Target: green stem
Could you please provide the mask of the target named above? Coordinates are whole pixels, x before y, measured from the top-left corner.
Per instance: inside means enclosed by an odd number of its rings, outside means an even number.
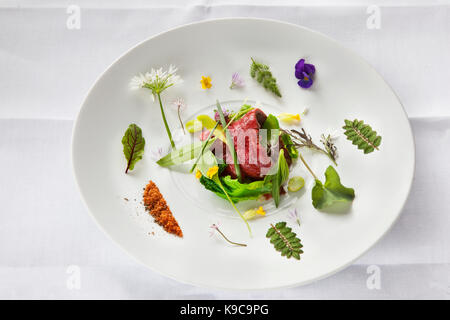
[[[315,179],[315,180],[319,180],[312,170],[308,165],[304,159],[301,153],[299,153],[299,156],[301,160],[305,166],[311,174]]]
[[[172,148],[176,149],[175,148],[175,144],[172,138],[172,135],[167,122],[164,111],[160,95],[160,93],[157,94],[160,106],[161,113],[164,124],[170,141]]]
[[[337,162],[336,162],[330,154],[331,153],[321,150],[323,153],[327,155],[329,159],[333,162],[335,166],[338,166]]]
[[[181,121],[180,110],[180,106],[178,106],[178,111],[177,109],[178,116],[181,126],[183,130],[184,135],[186,133],[185,130],[183,123],[182,119]]]
[[[218,227],[216,227],[216,229],[219,233],[225,240],[231,244],[235,245],[240,246],[246,247],[247,245],[245,244],[237,243],[230,240],[222,233]]]

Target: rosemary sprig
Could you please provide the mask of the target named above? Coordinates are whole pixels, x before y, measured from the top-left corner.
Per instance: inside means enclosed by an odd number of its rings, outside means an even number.
[[[288,130],[280,129],[291,137],[294,148],[301,148],[305,147],[311,149],[321,152],[328,156],[331,161],[337,166],[337,161],[336,163],[337,155],[337,149],[330,135],[329,134],[326,138],[323,134],[321,141],[325,148],[323,148],[314,143],[310,135],[306,133],[305,129],[302,127],[301,132],[294,129]]]

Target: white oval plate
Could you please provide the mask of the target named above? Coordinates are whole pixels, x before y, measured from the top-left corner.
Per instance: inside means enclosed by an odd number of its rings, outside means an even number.
[[[304,284],[329,275],[347,266],[369,249],[387,232],[399,215],[407,198],[413,178],[415,157],[413,137],[407,117],[397,97],[380,76],[365,61],[326,36],[292,24],[256,19],[223,19],[192,24],[174,29],[147,40],[133,48],[115,62],[99,79],[90,91],[80,111],[74,127],[72,146],[73,167],[81,195],[94,218],[112,239],[133,256],[153,270],[183,282],[210,287],[238,289],[266,289]],[[306,189],[292,206],[297,207],[302,224],[300,228],[288,219],[286,206],[267,216],[251,222],[254,237],[250,239],[243,221],[236,218],[228,204],[202,188],[193,176],[158,167],[151,156],[160,146],[168,147],[167,137],[162,123],[158,104],[151,101],[148,91],[130,91],[128,85],[132,77],[153,67],[167,67],[170,63],[177,66],[185,83],[162,94],[172,131],[178,127],[177,115],[170,105],[174,98],[183,97],[189,107],[184,114],[185,120],[219,100],[226,106],[238,106],[243,99],[260,101],[265,112],[280,111],[300,113],[308,106],[310,111],[301,122],[318,143],[321,133],[339,133],[337,144],[339,156],[337,169],[344,185],[355,188],[356,197],[349,213],[335,214],[319,212],[312,207],[310,194],[313,181],[299,162],[294,170],[306,178]],[[165,233],[143,209],[141,203],[142,189],[150,179],[156,182],[184,232],[183,240]],[[300,261],[281,257],[265,237],[269,224],[286,220],[303,241],[304,253]],[[362,119],[373,127],[383,137],[380,150],[366,155],[344,138],[342,127],[345,119]],[[129,174],[124,174],[126,162],[122,153],[121,139],[129,123],[137,123],[142,129],[147,143],[144,157]],[[249,77],[250,56],[268,64],[277,79],[283,97],[279,100]],[[294,77],[294,65],[302,56],[317,68],[314,86],[307,90],[299,88]],[[315,172],[322,178],[329,161],[325,156],[307,151],[306,156]],[[217,235],[210,237],[210,224],[218,222],[231,240],[248,244],[247,248],[230,246]],[[245,77],[247,85],[242,89],[229,89],[232,73],[237,71]],[[210,90],[202,90],[199,82],[202,75],[211,76],[213,85]]]

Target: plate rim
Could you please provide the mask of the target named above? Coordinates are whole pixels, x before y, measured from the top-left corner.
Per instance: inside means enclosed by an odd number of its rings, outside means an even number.
[[[76,187],[83,203],[89,214],[99,228],[109,239],[141,265],[158,274],[181,283],[203,288],[242,292],[260,292],[264,290],[290,288],[303,286],[329,277],[347,268],[364,255],[386,236],[398,220],[403,211],[411,193],[412,185],[416,171],[416,144],[410,120],[406,111],[399,97],[392,87],[370,63],[363,57],[331,37],[323,33],[298,24],[270,18],[238,17],[229,17],[208,19],[200,21],[196,21],[176,26],[164,31],[158,33],[143,40],[126,50],[107,67],[95,80],[88,90],[74,119],[72,130],[70,149],[70,157],[72,173],[74,178]],[[147,42],[183,28],[195,25],[227,21],[246,21],[254,21],[275,23],[308,31],[333,43],[348,53],[354,58],[358,59],[362,62],[382,81],[383,81],[393,94],[400,106],[407,121],[409,132],[412,142],[412,170],[408,184],[408,189],[400,209],[391,223],[375,241],[353,259],[333,270],[320,276],[310,279],[286,285],[272,286],[256,288],[235,288],[213,285],[207,283],[184,280],[160,270],[155,269],[142,261],[111,236],[109,232],[102,226],[90,208],[82,191],[80,185],[75,168],[74,143],[81,116],[86,107],[86,102],[89,98],[103,76],[117,63],[131,52]]]

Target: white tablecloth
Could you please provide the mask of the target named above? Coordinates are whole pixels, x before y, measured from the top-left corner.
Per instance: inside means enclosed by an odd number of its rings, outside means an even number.
[[[204,298],[293,299],[330,298],[450,298],[450,159],[450,92],[449,87],[450,65],[450,9],[447,1],[346,1],[340,5],[326,1],[279,1],[247,1],[236,3],[225,1],[94,1],[0,1],[0,298],[163,298],[191,299]],[[71,171],[70,148],[73,121],[87,91],[102,71],[127,49],[150,36],[176,26],[195,21],[231,16],[271,18],[303,25],[329,35],[367,59],[387,80],[399,96],[410,118],[416,139],[417,155],[416,174],[411,194],[402,215],[391,231],[373,248],[349,268],[331,277],[306,286],[288,289],[244,293],[206,289],[178,283],[146,269],[120,249],[103,234],[89,216],[76,189]],[[78,5],[80,9],[80,29],[67,28],[68,5]],[[380,13],[379,29],[367,28],[367,20],[378,8]],[[373,2],[381,6],[368,8]]]

